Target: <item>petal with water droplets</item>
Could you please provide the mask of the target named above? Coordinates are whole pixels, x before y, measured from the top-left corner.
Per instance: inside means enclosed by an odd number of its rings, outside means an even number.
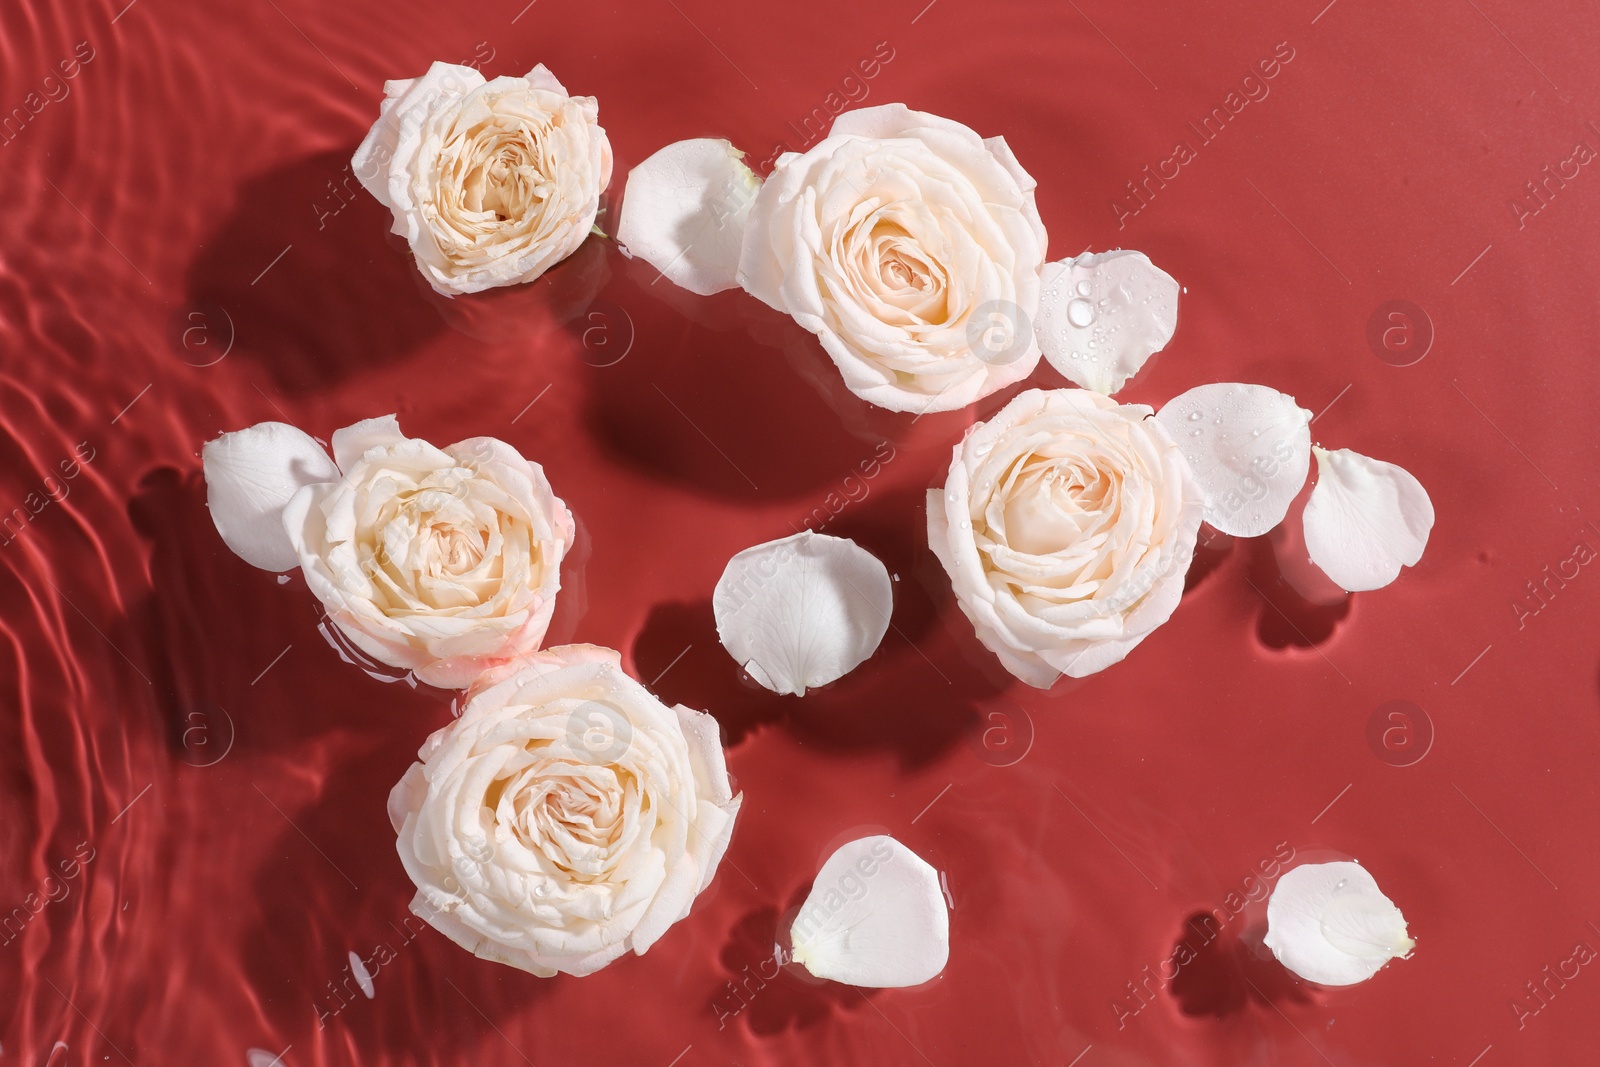
[[[818,977],[866,988],[891,988],[918,985],[937,976],[946,966],[949,951],[948,912],[936,869],[892,837],[880,835],[852,841],[840,847],[826,860],[790,929],[794,960]]]
[[[1164,405],[1157,417],[1188,461],[1206,497],[1204,519],[1220,531],[1234,536],[1249,537],[1263,535],[1281,522],[1305,482],[1309,469],[1311,446],[1309,425],[1312,415],[1288,395],[1265,386],[1243,383],[1214,383],[1187,390]]]
[[[1046,264],[1041,275],[1042,294],[1036,328],[1037,339],[1046,358],[1055,369],[1079,386],[1107,395],[1117,392],[1143,365],[1149,356],[1165,347],[1175,333],[1180,284],[1134,249],[1085,254],[1072,259]]]
[[[1281,876],[1268,901],[1268,930],[1264,943],[1287,968],[1304,979],[1328,986],[1352,985],[1370,978],[1392,958],[1407,956],[1415,948],[1402,913],[1380,889],[1370,873],[1357,863],[1341,861],[1297,866]]]
[[[736,286],[745,222],[761,181],[743,161],[743,155],[726,140],[702,138],[670,143],[637,165],[629,174],[616,239],[628,254],[644,259],[677,285],[703,296]]]
[[[1344,449],[1333,451],[1314,448],[1318,463],[1318,480],[1303,513],[1305,541],[1311,560],[1342,588],[1354,592],[1380,588],[1394,581],[1403,566],[1414,566],[1423,554],[1435,517],[1429,495],[1417,479],[1401,467]]]
[[[726,649],[762,685],[776,692],[803,696],[807,688],[825,684],[848,673],[871,655],[887,631],[892,604],[892,588],[884,564],[851,540],[807,532],[747,549],[731,558],[714,591],[713,604],[719,636]]]
[[[284,526],[283,509],[290,499],[302,486],[337,480],[340,472],[324,448],[303,431],[281,422],[263,422],[239,431],[225,433],[203,446],[202,457],[210,514],[221,537],[231,550],[253,566],[275,572],[293,570],[300,562]]]

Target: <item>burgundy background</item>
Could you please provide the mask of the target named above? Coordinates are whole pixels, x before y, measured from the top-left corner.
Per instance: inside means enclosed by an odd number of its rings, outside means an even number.
[[[0,912],[27,918],[0,946],[0,1060],[23,1063],[246,1064],[435,1064],[1217,1064],[1538,1064],[1593,1057],[1600,978],[1566,960],[1600,949],[1597,686],[1595,549],[1596,245],[1600,184],[1592,163],[1533,201],[1523,185],[1600,140],[1595,11],[1546,2],[1154,4],[1103,0],[757,5],[710,0],[417,2],[23,3],[0,11],[0,107],[38,110],[0,142],[0,508],[38,511],[0,547]],[[391,77],[415,76],[436,58],[517,74],[543,60],[573,92],[596,95],[618,158],[617,198],[629,164],[677,138],[725,135],[763,161],[818,107],[902,101],[1004,136],[1034,175],[1055,258],[1119,245],[1140,248],[1186,285],[1176,340],[1121,397],[1154,404],[1203,381],[1260,380],[1317,410],[1316,438],[1403,464],[1429,488],[1439,516],[1425,559],[1389,589],[1335,601],[1278,566],[1268,541],[1212,541],[1174,618],[1120,666],[1044,694],[1011,683],[973,639],[924,543],[922,501],[965,425],[1007,399],[916,421],[855,402],[809,336],[742,293],[692,298],[598,239],[538,285],[450,303],[428,291],[345,166]],[[586,530],[588,563],[569,568],[557,636],[614,646],[658,694],[717,714],[747,803],[722,873],[697,909],[652,951],[586,979],[538,980],[402,927],[411,888],[394,853],[383,800],[426,734],[449,718],[449,695],[370,679],[324,643],[304,583],[254,571],[224,549],[205,512],[197,449],[217,432],[280,418],[318,434],[393,409],[407,431],[442,442],[498,434],[541,463]],[[789,532],[820,508],[897,574],[895,625],[872,662],[802,702],[751,688],[715,641],[708,593],[732,552]],[[953,904],[950,966],[925,988],[865,993],[784,976],[735,996],[833,843],[875,829],[893,833],[945,872]],[[1311,993],[1259,954],[1258,872],[1292,849],[1296,861],[1357,856],[1406,912],[1419,949],[1359,988]],[[1397,368],[1368,342],[1368,319],[1396,299],[1433,338],[1421,362]],[[1294,55],[1210,144],[1189,129],[1277,47]],[[1158,976],[1194,913],[1242,910],[1169,987]],[[1182,138],[1198,153],[1120,225],[1111,203]],[[844,479],[887,440],[895,456],[846,507]],[[374,960],[376,999],[355,995],[347,953]],[[1389,701],[1409,701],[1388,737],[1368,721]],[[49,82],[82,41],[94,58]]]

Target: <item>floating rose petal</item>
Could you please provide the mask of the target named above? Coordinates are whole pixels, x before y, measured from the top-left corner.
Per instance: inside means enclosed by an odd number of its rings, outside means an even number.
[[[1045,357],[1061,374],[1080,386],[1108,395],[1115,393],[1141,368],[1150,355],[1164,348],[1176,330],[1179,284],[1141,253],[1130,249],[1087,254],[1043,266],[1042,289],[1036,332]]]
[[[882,835],[855,840],[837,849],[823,865],[790,930],[794,960],[818,977],[866,988],[889,988],[919,985],[937,976],[947,964],[949,951],[948,912],[936,869],[896,840]]]
[[[1334,451],[1313,448],[1318,460],[1318,479],[1303,513],[1305,542],[1312,561],[1343,589],[1354,592],[1380,588],[1395,580],[1403,566],[1414,566],[1423,554],[1435,516],[1428,494],[1415,477],[1399,466],[1370,458],[1346,449]]]
[[[732,656],[763,686],[776,692],[803,696],[807,688],[826,684],[848,673],[871,655],[887,631],[892,605],[891,583],[882,563],[851,540],[806,532],[744,550],[731,558],[714,591],[713,606],[720,639]]]
[[[1402,913],[1379,888],[1370,873],[1356,862],[1340,862],[1299,865],[1282,876],[1268,901],[1268,930],[1264,943],[1287,968],[1304,979],[1326,986],[1346,986],[1369,979],[1392,958],[1407,956],[1415,948]]]
[[[1309,426],[1312,413],[1298,406],[1294,398],[1265,386],[1240,383],[1216,383],[1193,388],[1169,401],[1156,415],[1185,456],[1206,496],[1205,520],[1223,533],[1244,537],[1261,536],[1280,523],[1305,482],[1309,468],[1311,445]]]
[[[290,498],[303,486],[337,480],[340,472],[324,448],[303,431],[281,422],[264,422],[245,429],[224,434],[204,445],[202,452],[208,506],[216,528],[228,547],[252,566],[281,573],[298,567],[300,562],[284,526],[283,511]]]
[[[358,986],[366,998],[371,999],[375,998],[375,987],[372,976],[365,965],[364,962],[356,952],[350,951],[348,955],[350,971]]]
[[[616,237],[627,253],[644,259],[677,285],[703,296],[736,286],[745,222],[761,180],[742,161],[743,155],[726,140],[701,138],[669,143],[630,171]]]

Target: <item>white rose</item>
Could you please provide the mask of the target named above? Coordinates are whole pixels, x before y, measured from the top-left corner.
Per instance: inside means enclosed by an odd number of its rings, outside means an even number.
[[[1020,166],[1002,137],[984,139],[960,123],[892,104],[847,112],[836,118],[829,136],[803,154],[784,154],[748,209],[737,279],[750,293],[816,334],[855,395],[890,410],[923,412],[955,410],[1028,376],[1041,355],[1030,324],[1038,309],[1047,238],[1034,199],[1035,182]]]
[[[539,648],[553,613],[561,560],[574,539],[574,522],[564,503],[554,495],[541,468],[496,438],[474,438],[443,448],[403,436],[393,415],[364,421],[334,432],[332,447],[342,478],[301,488],[284,509],[284,522],[309,586],[340,630],[360,649],[383,663],[412,670],[423,682],[445,688],[465,688],[487,670],[499,668]]]
[[[629,951],[642,954],[689,911],[696,896],[708,886],[727,846],[742,796],[732,794],[716,721],[704,712],[667,707],[621,670],[617,652],[583,644],[535,653],[516,674],[472,696],[459,719],[431,736],[388,800],[400,858],[418,889],[411,909],[466,950],[541,976],[590,974]]]
[[[1195,545],[1204,497],[1183,455],[1146,405],[1124,405],[1084,389],[1022,392],[990,420],[973,427],[954,453],[945,489],[928,491],[929,545],[950,576],[958,602],[982,641],[1014,675],[1031,685],[1045,689],[1062,673],[1079,678],[1117,662],[1171,615],[1179,601]]]
[[[435,62],[422,78],[387,82],[380,116],[352,158],[353,170],[366,189],[394,213],[393,231],[408,240],[420,270],[436,291],[449,295],[530,281],[575,251],[592,229],[602,193],[611,181],[612,153],[593,97],[572,97],[541,63],[523,78],[500,77],[487,82],[475,68]]]

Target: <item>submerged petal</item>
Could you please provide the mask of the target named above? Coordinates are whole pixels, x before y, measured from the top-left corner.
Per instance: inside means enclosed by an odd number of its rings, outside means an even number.
[[[714,591],[713,604],[720,639],[731,655],[762,685],[778,693],[804,695],[806,688],[826,684],[848,673],[872,654],[887,631],[892,605],[891,583],[882,563],[851,540],[806,532],[744,550],[731,558]]]
[[[340,473],[324,448],[303,431],[281,422],[264,422],[239,431],[226,433],[204,445],[202,452],[208,507],[216,528],[229,548],[254,567],[281,573],[299,566],[299,558],[284,527],[283,510],[290,499],[302,486],[336,480]]]
[[[1287,968],[1306,980],[1333,987],[1354,984],[1370,978],[1391,959],[1408,955],[1414,947],[1403,914],[1379,888],[1370,873],[1357,863],[1342,861],[1296,866],[1281,877],[1268,901],[1268,930],[1264,943]]]
[[[1351,593],[1380,588],[1395,580],[1403,566],[1415,565],[1423,553],[1436,516],[1427,492],[1414,476],[1399,466],[1367,457],[1346,449],[1331,451],[1313,448],[1318,460],[1318,480],[1303,513],[1305,543],[1312,561],[1336,583]]]
[[[1165,347],[1175,333],[1180,285],[1143,254],[1130,249],[1100,253],[1086,253],[1073,259],[1046,264],[1041,275],[1042,291],[1036,331],[1040,346],[1049,363],[1075,384],[1108,395],[1115,393],[1141,368],[1149,356]]]
[[[790,930],[794,960],[818,977],[867,988],[888,988],[918,985],[937,976],[944,969],[949,953],[948,913],[936,870],[894,838],[880,835],[856,840],[842,846],[825,861]]]
[[[1243,537],[1261,536],[1279,524],[1307,479],[1311,450],[1309,424],[1313,414],[1299,406],[1294,398],[1269,387],[1243,383],[1215,383],[1188,390],[1165,404],[1157,416],[1189,463],[1206,497],[1205,521],[1226,534]]]
[[[674,283],[702,296],[735,287],[746,219],[761,181],[743,161],[743,155],[726,140],[699,138],[671,143],[638,164],[629,174],[616,238],[627,253],[644,259]]]

